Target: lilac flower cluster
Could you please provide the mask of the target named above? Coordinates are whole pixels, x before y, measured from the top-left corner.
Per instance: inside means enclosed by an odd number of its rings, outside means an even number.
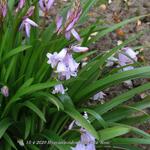
[[[16,9],[16,13],[17,12],[23,8],[25,3],[25,0],[20,0],[18,3],[18,5]]]
[[[35,7],[33,6],[31,6],[28,10],[26,14],[23,18],[22,22],[20,26],[20,31],[21,29],[25,29],[25,30],[27,37],[30,37],[30,32],[31,26],[36,27],[38,27],[38,25],[32,20],[28,18],[31,17],[33,15]],[[53,4],[54,2],[54,0],[39,0],[39,5],[41,9],[45,14],[45,17],[48,13],[48,12]],[[5,0],[1,0],[0,3],[0,15],[2,11],[3,17],[7,16],[6,15],[7,9],[6,1]],[[26,2],[26,0],[19,0],[17,8],[16,7],[16,12],[19,12],[24,6]]]
[[[121,67],[119,66],[123,67],[121,71],[126,71],[134,69],[134,66],[131,65],[138,61],[138,56],[137,58],[138,52],[135,52],[132,48],[128,47],[124,47],[126,48],[123,48],[121,52],[118,54],[118,58],[116,58],[112,56],[107,60],[107,64],[105,65],[109,67],[114,65],[114,63],[118,63],[119,65],[116,67]],[[132,81],[130,80],[126,80],[125,82],[124,80],[124,85],[129,88],[132,88],[133,86]]]
[[[39,27],[38,26],[35,22],[28,18],[31,16],[32,16],[33,13],[35,8],[34,6],[31,6],[28,10],[26,14],[27,15],[23,17],[23,20],[21,24],[20,29],[26,28],[25,29],[27,37],[30,37],[30,32],[31,26],[35,27]]]
[[[126,71],[134,69],[134,66],[131,66],[131,64],[134,64],[132,63],[137,62],[138,58],[137,56],[138,52],[135,52],[132,48],[128,47],[126,47],[122,49],[124,53],[119,53],[118,57],[119,63],[119,65],[123,67],[124,65],[125,67],[121,70]],[[125,82],[124,80],[124,85],[129,88],[133,88],[133,85],[132,80],[126,80]]]
[[[35,7],[33,6],[31,6],[28,10],[26,14],[23,18],[23,20],[21,24],[20,29],[26,28],[25,29],[25,30],[27,37],[30,37],[30,32],[31,26],[35,27],[39,27],[38,26],[35,22],[28,18],[31,17],[33,15]],[[48,13],[48,12],[53,4],[54,2],[54,0],[39,0],[39,5],[41,9],[45,14],[46,17]],[[18,4],[18,6],[16,10],[17,13],[20,9],[22,9],[25,4],[25,0],[20,0]]]
[[[71,37],[71,33],[78,41],[81,41],[81,39],[78,33],[74,28],[75,25],[79,19],[82,12],[80,1],[81,0],[75,0],[75,4],[73,8],[72,9],[68,11],[67,15],[64,26],[63,23],[63,17],[59,16],[56,17],[57,34],[64,34],[67,40],[68,38],[68,41]],[[31,26],[35,27],[39,27],[38,26],[35,22],[28,18],[31,17],[34,11],[34,6],[31,6],[26,14],[23,18],[20,28],[21,29],[25,29],[25,31],[28,38],[30,36],[30,32]],[[44,16],[48,16],[48,13],[54,3],[54,0],[39,0],[39,4],[40,8],[44,14]],[[5,0],[0,0],[0,18],[2,15],[3,19],[6,15],[7,13],[7,1]],[[26,0],[19,0],[18,5],[16,9],[16,12],[19,12],[24,6],[26,2]]]
[[[41,9],[44,13],[44,16],[47,16],[49,11],[52,6],[54,2],[54,0],[39,0],[39,5]]]
[[[79,41],[81,41],[81,39],[79,35],[75,29],[74,28],[75,25],[79,19],[82,12],[81,5],[80,6],[80,1],[78,0],[75,1],[75,7],[74,5],[73,9],[69,10],[67,14],[66,20],[64,26],[63,23],[63,17],[59,16],[57,16],[56,21],[57,28],[57,32],[58,34],[63,33],[64,33],[66,38],[69,40],[71,38],[71,34]]]
[[[51,65],[51,66],[58,75],[58,79],[61,80],[67,80],[71,78],[72,77],[76,77],[77,75],[79,63],[78,63],[73,59],[72,52],[83,52],[88,51],[88,49],[87,47],[73,46],[70,48],[66,48],[62,49],[59,53],[55,52],[53,54],[49,53],[47,53],[48,61],[47,63]],[[62,84],[55,86],[55,88],[53,92],[54,94],[59,93],[64,94],[65,92],[65,91]]]
[[[76,77],[77,75],[79,64],[74,59],[72,53],[75,52],[77,53],[89,51],[87,47],[83,47],[76,45],[78,46],[71,46],[70,48],[66,48],[62,49],[59,53],[55,52],[53,54],[49,53],[47,53],[48,61],[47,63],[50,64],[54,71],[57,75],[57,79],[60,80],[67,80],[71,78],[72,77]],[[56,19],[56,26],[57,34],[64,34],[65,36],[68,40],[71,38],[71,34],[78,40],[76,41],[81,41],[81,39],[79,35],[75,29],[74,28],[75,25],[79,19],[82,11],[81,7],[80,2],[79,0],[76,0],[75,3],[74,7],[70,10],[68,11],[65,23],[63,26],[63,17],[57,16]],[[61,84],[54,86],[53,94],[59,93],[64,94],[67,89],[64,89],[63,85]]]
[[[96,100],[95,101],[104,99],[106,95],[104,92],[101,91],[99,92],[92,97],[92,100]]]
[[[138,53],[133,50],[133,49],[129,47],[126,47],[122,49],[124,53],[120,53],[119,52],[118,59],[120,66],[126,66],[132,64],[137,61],[138,57],[137,59],[137,55]],[[131,70],[135,68],[133,66],[129,66],[122,69],[124,70],[122,71]]]
[[[77,144],[75,148],[72,148],[72,150],[96,150],[95,145],[95,139],[89,132],[84,129],[79,130],[81,131],[81,138],[79,142]]]
[[[80,131],[81,135],[80,140],[72,150],[96,150],[95,146],[96,140],[95,142],[95,137],[92,136],[86,129],[82,128],[80,123],[79,122],[74,120],[75,121],[72,121],[68,128],[70,130],[75,126],[76,126],[80,127]],[[90,124],[90,121],[89,121],[87,112],[86,113],[85,111],[83,116]]]
[[[132,65],[135,61],[136,63],[138,59],[137,54],[138,56],[138,52],[135,52],[132,48],[128,47],[126,47],[122,49],[120,53],[119,51],[118,58],[116,58],[112,56],[109,58],[108,58],[106,66],[107,66],[109,67],[114,65],[114,63],[117,63],[122,67],[124,67],[123,69],[123,71],[131,70],[135,68],[134,67],[129,65]],[[126,67],[123,66],[128,66]]]

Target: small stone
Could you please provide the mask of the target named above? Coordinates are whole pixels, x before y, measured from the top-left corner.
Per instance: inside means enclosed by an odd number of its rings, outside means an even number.
[[[116,32],[117,35],[122,37],[123,35],[124,37],[125,33],[122,29],[117,29]]]
[[[108,0],[108,4],[111,4],[112,2],[112,0]]]
[[[104,11],[108,8],[107,7],[105,4],[101,4],[103,5],[100,5],[100,9],[103,11]]]
[[[82,61],[87,63],[87,62],[89,58],[87,57],[86,57],[82,59]]]
[[[95,36],[99,33],[97,32],[95,32],[91,34],[91,36]]]
[[[118,46],[122,44],[123,42],[124,41],[118,40],[117,43]]]
[[[82,68],[87,65],[87,62],[83,62],[82,64]]]
[[[137,26],[141,26],[142,24],[141,20],[138,20],[137,22]]]
[[[143,99],[148,96],[147,95],[146,93],[141,93],[140,95],[141,99]]]
[[[133,84],[131,80],[128,80],[123,82],[125,87],[129,88],[130,89],[134,88],[133,87]]]

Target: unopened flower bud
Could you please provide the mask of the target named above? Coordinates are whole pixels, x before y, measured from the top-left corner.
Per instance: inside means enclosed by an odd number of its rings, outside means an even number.
[[[4,18],[6,16],[7,12],[7,1],[5,0],[0,0],[0,18]]]
[[[8,97],[9,95],[9,90],[7,86],[3,86],[1,89],[1,92],[4,97]]]
[[[35,6],[31,6],[28,10],[26,14],[26,17],[29,17],[33,15],[35,8]]]
[[[25,0],[19,0],[18,5],[16,9],[16,13],[17,12],[23,8],[25,4]]]

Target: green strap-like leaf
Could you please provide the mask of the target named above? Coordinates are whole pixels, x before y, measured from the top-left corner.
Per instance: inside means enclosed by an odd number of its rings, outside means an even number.
[[[3,57],[2,61],[4,61],[13,56],[19,53],[29,49],[30,48],[32,47],[30,46],[20,46],[12,50]]]
[[[113,85],[114,84],[118,84],[124,81],[129,79],[140,78],[148,77],[150,74],[150,67],[140,67],[142,68],[133,69],[135,70],[125,71],[120,73],[116,73],[108,76],[102,79],[96,81],[87,87],[86,87],[83,89],[79,91],[78,92],[74,98],[75,100],[80,101],[82,99],[88,98],[98,92],[104,89]]]
[[[135,110],[138,109],[139,110],[145,109],[150,107],[150,98],[149,96],[147,97],[143,100],[138,102],[131,105],[130,106],[134,107],[135,109],[130,109],[126,107],[121,107],[123,106],[118,107],[115,109],[111,111],[106,112],[103,116],[105,119],[106,120],[109,122],[116,122],[120,121],[125,123],[123,124],[127,124],[131,121],[127,122],[127,120],[129,120],[133,113],[137,112],[137,110]],[[140,119],[138,119],[133,119],[133,122],[137,122],[138,124],[138,120],[140,121]],[[145,116],[145,112],[144,115],[145,117],[143,118],[147,119],[150,117],[146,115]],[[100,104],[98,107],[97,105],[97,110],[100,105],[101,108]],[[142,118],[141,116],[141,120],[143,120]],[[143,115],[143,112],[142,113]]]
[[[83,128],[84,128],[89,132],[97,139],[99,139],[99,137],[96,131],[90,123],[77,111],[74,107],[69,105],[65,105],[65,110],[64,111],[75,120],[79,122]]]
[[[113,143],[118,144],[146,144],[150,145],[150,139],[136,138],[115,138],[111,140],[111,143],[115,144]]]
[[[45,122],[46,122],[45,116],[44,115],[41,111],[36,105],[29,101],[26,101],[23,105],[27,107],[33,111]]]
[[[141,124],[142,124],[149,121],[150,120],[150,116],[145,115],[141,115],[139,116],[127,118],[123,120],[119,121],[122,123],[130,125]]]
[[[150,89],[150,83],[147,83],[143,85],[133,89],[118,96],[114,98],[110,101],[102,105],[97,106],[95,109],[95,111],[101,114],[103,114],[107,112],[117,106],[128,100],[133,97],[137,94],[138,94],[147,90]]]
[[[128,133],[129,131],[130,133],[130,129],[126,127],[115,126],[113,127],[108,128],[98,131],[99,137],[100,135],[100,140],[103,141],[109,140],[114,138]]]
[[[4,116],[8,111],[8,110],[12,103],[16,102],[17,101],[21,100],[20,97],[26,94],[30,94],[36,92],[40,90],[42,90],[55,86],[57,84],[59,84],[59,82],[54,81],[50,81],[45,83],[40,83],[32,85],[28,87],[20,88],[15,95],[14,95],[5,108],[3,113],[2,116]]]
[[[23,89],[30,86],[33,82],[34,78],[31,78],[26,81],[25,82],[20,88],[19,90]]]
[[[85,109],[82,110],[90,114],[97,120],[98,120],[99,124],[104,128],[106,128],[108,126],[106,121],[95,111],[90,109],[85,108]]]
[[[149,138],[150,140],[150,134],[147,133],[142,130],[138,129],[138,128],[127,125],[118,123],[108,123],[112,126],[113,124],[114,126],[117,125],[117,126],[129,128],[130,131],[136,134],[144,137],[145,138]]]
[[[39,97],[39,96],[43,98],[41,99],[45,99],[47,101],[53,103],[57,108],[59,112],[60,108],[62,110],[64,110],[64,106],[63,105],[59,99],[53,95],[49,93],[43,92],[39,92],[35,94],[35,97]]]
[[[26,117],[25,120],[25,135],[24,139],[27,139],[28,135],[29,136],[32,124],[32,120],[31,117]]]
[[[64,141],[60,136],[53,132],[48,130],[46,130],[44,134],[41,135],[47,139],[47,140],[51,142],[51,143],[48,144],[52,144],[50,145],[54,146],[60,150],[70,150],[71,149],[69,145],[65,144],[64,145]],[[59,143],[60,142],[62,143]]]
[[[8,128],[12,123],[8,118],[6,118],[0,121],[0,139],[1,139]]]
[[[29,147],[29,150],[40,150],[40,148],[38,148],[38,147],[34,145],[28,144],[27,147]]]
[[[90,42],[92,42],[96,41],[107,34],[121,27],[122,27],[127,24],[135,21],[139,19],[150,15],[150,14],[146,15],[145,15],[132,18],[128,19],[127,19],[123,21],[108,28],[98,33],[95,37],[90,40]]]
[[[10,137],[7,133],[4,134],[4,138],[8,143],[8,144],[16,150],[17,150],[17,149],[14,143]]]
[[[144,150],[140,148],[132,145],[128,145],[118,144],[110,144],[112,145],[107,145],[103,147],[110,148],[107,150],[112,150],[112,148],[115,150]]]
[[[85,2],[84,0],[84,5],[82,14],[80,18],[79,22],[83,22],[83,21],[87,15],[89,10],[94,4],[97,0],[86,0]]]

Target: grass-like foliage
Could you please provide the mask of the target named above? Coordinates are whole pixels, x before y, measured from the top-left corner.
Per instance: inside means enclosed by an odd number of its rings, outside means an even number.
[[[136,102],[124,107],[124,102],[131,100],[136,95],[150,89],[150,83],[147,83],[123,93],[103,104],[88,106],[87,102],[93,95],[114,85],[119,84],[127,80],[142,78],[149,78],[150,74],[150,67],[145,67],[136,63],[136,68],[128,71],[118,72],[119,68],[112,69],[105,71],[107,59],[132,42],[143,33],[140,33],[134,37],[131,37],[120,45],[113,48],[102,54],[98,54],[96,50],[88,50],[89,45],[97,41],[102,37],[129,23],[133,22],[145,16],[141,16],[129,19],[114,25],[110,26],[103,24],[96,23],[91,25],[85,25],[87,17],[88,12],[92,5],[95,4],[96,0],[86,0],[81,1],[77,0],[73,4],[69,4],[58,13],[57,19],[52,19],[49,15],[49,10],[53,6],[46,7],[47,3],[39,8],[39,0],[20,0],[20,2],[13,0],[0,0],[0,86],[1,90],[0,97],[0,150],[20,149],[31,150],[71,150],[71,147],[75,147],[76,142],[80,141],[80,137],[83,132],[88,132],[92,137],[96,139],[96,149],[117,149],[138,150],[136,144],[150,144],[150,135],[134,126],[139,123],[142,123],[149,119],[149,115],[143,111],[150,106],[150,100],[148,96],[142,101]],[[55,52],[59,53],[64,47],[68,50],[66,55],[74,57],[71,60],[77,65],[76,70],[65,74],[67,79],[60,77],[59,71],[64,69],[62,65],[58,70],[55,65],[51,67],[52,62],[47,63],[47,53],[49,53],[49,58]],[[86,65],[82,67],[78,65],[84,58],[92,56]],[[66,12],[72,7],[75,14],[69,18]],[[55,87],[61,84],[65,89],[62,93]],[[83,115],[85,111],[89,115],[87,120]],[[140,116],[134,116],[135,112],[140,112]],[[128,133],[132,133],[133,137],[125,136]],[[69,129],[70,123],[74,123],[73,127]],[[97,32],[97,34],[91,38],[91,34]],[[69,52],[72,48],[75,52]],[[78,29],[78,34],[74,29]],[[76,53],[78,51],[83,53]]]

